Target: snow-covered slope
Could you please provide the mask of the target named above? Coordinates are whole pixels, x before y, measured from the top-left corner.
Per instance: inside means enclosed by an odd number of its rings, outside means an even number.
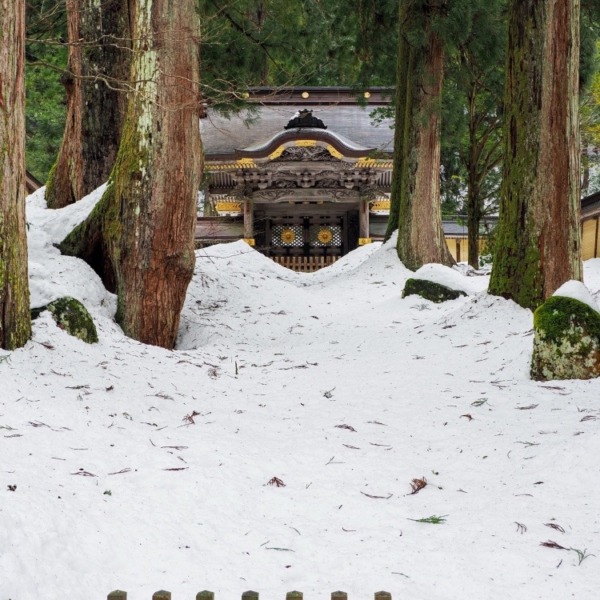
[[[324,271],[306,275],[287,272],[241,242],[198,251],[196,273],[184,308],[177,351],[171,352],[143,345],[124,337],[112,320],[116,300],[82,261],[62,256],[51,246],[88,213],[99,195],[57,212],[46,211],[40,195],[29,200],[32,304],[39,305],[66,293],[82,300],[97,321],[101,342],[90,347],[60,331],[46,313],[35,322],[33,340],[22,350],[0,353],[0,599],[102,598],[113,589],[126,589],[133,600],[149,599],[158,588],[172,590],[174,599],[193,598],[197,590],[212,589],[224,600],[256,588],[264,598],[283,598],[286,591],[299,589],[312,599],[342,588],[355,599],[385,588],[395,596],[432,600],[595,598],[600,584],[600,466],[600,381],[536,383],[527,379],[532,341],[532,313],[482,291],[439,306],[401,292],[409,272],[398,262],[392,245],[363,247]],[[586,263],[586,283],[597,299],[600,292],[600,260]],[[580,565],[577,551],[541,546],[548,541],[587,553]],[[427,486],[411,496],[411,481],[424,478]],[[468,289],[484,290],[486,281],[470,277]],[[434,515],[445,519],[437,524],[417,521]]]

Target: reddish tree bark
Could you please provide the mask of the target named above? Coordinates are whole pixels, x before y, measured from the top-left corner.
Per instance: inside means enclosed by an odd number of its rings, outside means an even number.
[[[31,325],[29,299],[25,210],[25,119],[24,56],[25,24],[24,17],[25,5],[24,0],[0,0],[0,30],[2,37],[0,44],[0,348],[13,349],[24,345],[31,335]]]
[[[194,244],[196,201],[202,166],[199,126],[200,96],[198,79],[199,67],[199,24],[195,0],[135,0],[132,15],[134,41],[130,77],[134,90],[129,98],[119,151],[106,193],[86,222],[73,231],[61,245],[62,252],[84,257],[103,274],[105,282],[114,284],[118,297],[117,319],[126,334],[145,343],[171,348],[175,345],[181,311],[195,262]]]
[[[578,111],[579,45],[579,0],[513,0],[510,5],[509,40],[505,94],[506,125],[505,138],[504,172],[496,252],[490,283],[490,293],[513,299],[522,306],[535,309],[567,280],[582,278],[580,230],[579,222],[580,200]]]
[[[67,117],[64,136],[57,160],[48,178],[46,193],[47,204],[51,208],[60,208],[80,199],[106,181],[114,164],[122,129],[128,84],[131,39],[128,2],[120,0],[66,0],[69,45],[68,68],[62,79],[67,95]]]
[[[401,42],[399,60],[407,63],[397,71],[406,79],[398,83],[404,93],[398,95],[397,115],[403,127],[403,134],[398,134],[396,140],[402,142],[395,148],[394,163],[394,184],[392,190],[392,206],[398,206],[398,239],[397,248],[400,259],[408,268],[417,269],[424,264],[434,262],[449,265],[454,263],[445,241],[442,228],[440,193],[440,157],[441,97],[444,73],[444,52],[442,40],[432,27],[433,20],[446,0],[438,0],[423,6],[419,3],[409,0],[404,2],[400,15],[405,20],[401,28]],[[418,33],[423,40],[417,44],[410,39],[415,35],[414,27],[419,27],[425,22],[425,31]]]

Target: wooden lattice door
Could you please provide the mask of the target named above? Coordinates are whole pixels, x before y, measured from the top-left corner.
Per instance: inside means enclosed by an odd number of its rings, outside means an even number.
[[[290,217],[283,217],[271,220],[268,229],[267,245],[272,255],[317,256],[335,255],[340,257],[344,252],[344,220],[341,216],[336,217],[328,216]]]

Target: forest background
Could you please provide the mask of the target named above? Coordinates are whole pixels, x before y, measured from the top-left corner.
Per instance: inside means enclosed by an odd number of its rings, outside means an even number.
[[[250,86],[348,86],[360,93],[371,86],[390,87],[390,102],[395,84],[398,40],[398,2],[394,0],[304,0],[296,3],[285,0],[198,0],[202,26],[201,84],[204,101],[227,114],[244,106],[244,92]],[[465,215],[468,194],[476,180],[483,213],[496,213],[501,175],[501,128],[507,25],[507,0],[455,0],[446,19],[450,43],[446,51],[445,79],[443,93],[441,194],[443,216]],[[65,128],[66,106],[65,80],[68,46],[65,2],[54,0],[27,0],[26,92],[27,170],[44,183],[57,157]],[[598,18],[600,4],[595,0],[583,0],[581,14],[580,104],[582,148],[582,197],[600,190],[600,63]],[[373,112],[373,121],[394,114],[392,105],[388,111]]]

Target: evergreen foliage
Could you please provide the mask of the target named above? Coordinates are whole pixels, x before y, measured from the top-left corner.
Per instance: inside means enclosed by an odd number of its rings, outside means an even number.
[[[234,109],[244,104],[244,93],[248,86],[313,85],[349,85],[358,89],[375,85],[395,87],[395,64],[398,41],[398,0],[359,0],[349,3],[344,0],[197,0],[203,18],[201,79],[204,97],[224,109]],[[470,149],[467,95],[470,84],[466,64],[484,76],[477,94],[477,113],[486,116],[478,127],[480,138],[502,114],[502,102],[498,95],[498,85],[502,86],[506,24],[506,0],[455,0],[445,3],[444,11],[434,19],[433,28],[443,38],[446,58],[442,114],[442,158],[441,181],[442,210],[445,216],[466,215],[466,192],[469,181],[467,162]],[[66,22],[64,0],[27,0],[27,167],[38,179],[45,180],[59,150],[65,120],[65,92],[60,80],[66,66]],[[599,37],[600,7],[598,0],[581,0],[581,44],[582,134],[584,147],[597,148],[597,124],[600,120],[596,43]],[[493,167],[483,174],[480,194],[487,211],[493,210],[497,200],[500,171],[492,159]],[[595,155],[590,152],[590,158],[582,157],[591,179],[584,176],[584,188],[590,192],[600,188]],[[408,38],[422,44],[423,29],[416,20]],[[496,129],[485,144],[487,149],[499,142]],[[426,0],[410,0],[416,7]]]
[[[234,109],[243,104],[245,90],[251,86],[350,85],[355,81],[358,67],[356,30],[358,17],[356,11],[348,10],[347,4],[338,0],[307,0],[303,2],[291,2],[287,0],[199,0],[203,17],[201,81],[204,97],[223,110]]]
[[[26,160],[27,168],[38,180],[45,181],[59,151],[65,124],[66,112],[65,91],[60,78],[67,64],[67,47],[62,43],[66,38],[66,16],[64,2],[45,2],[41,0],[29,0],[27,4],[26,85]]]

